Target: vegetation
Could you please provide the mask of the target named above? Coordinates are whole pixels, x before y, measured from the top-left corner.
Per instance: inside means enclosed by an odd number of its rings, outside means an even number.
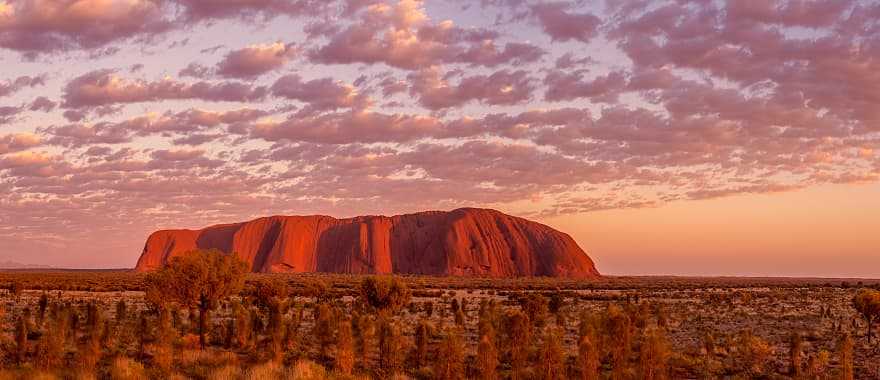
[[[164,270],[149,275],[113,273],[0,273],[0,284],[18,283],[19,293],[4,292],[0,347],[0,378],[64,378],[155,379],[178,378],[217,379],[269,378],[556,379],[749,379],[874,379],[880,374],[877,349],[867,342],[866,323],[878,321],[870,312],[874,283],[850,284],[787,280],[746,280],[608,278],[585,283],[561,279],[504,279],[323,275],[256,275],[237,270],[233,259],[223,263],[200,259],[198,251],[176,260]],[[176,285],[189,284],[184,291]]]
[[[163,268],[151,273],[146,279],[146,300],[158,308],[163,309],[170,303],[175,303],[182,307],[199,309],[198,329],[200,348],[206,348],[206,331],[209,324],[209,312],[217,307],[219,301],[239,292],[243,286],[248,264],[233,254],[228,255],[216,250],[195,250],[172,258]]]

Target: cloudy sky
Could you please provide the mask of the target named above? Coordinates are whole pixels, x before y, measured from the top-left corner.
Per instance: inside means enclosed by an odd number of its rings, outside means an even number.
[[[776,3],[761,0],[685,1],[375,0],[0,0],[0,260],[73,267],[132,267],[151,230],[237,221],[273,214],[384,215],[465,206],[489,207],[547,223],[573,235],[604,273],[859,276],[880,277],[880,39],[880,3],[866,1],[792,0]]]

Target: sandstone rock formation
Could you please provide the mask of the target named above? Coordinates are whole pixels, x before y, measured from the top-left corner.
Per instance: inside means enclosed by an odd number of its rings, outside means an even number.
[[[582,278],[599,276],[592,261],[570,236],[541,224],[492,210],[467,208],[446,212],[433,211],[389,217],[381,216],[365,216],[339,220],[328,216],[272,216],[241,223],[211,226],[201,230],[165,230],[152,233],[136,266],[137,271],[146,271],[160,267],[171,257],[197,248],[206,249],[215,248],[227,253],[234,252],[247,261],[254,272],[324,272],[370,274],[468,275],[498,277],[531,276],[553,276]]]

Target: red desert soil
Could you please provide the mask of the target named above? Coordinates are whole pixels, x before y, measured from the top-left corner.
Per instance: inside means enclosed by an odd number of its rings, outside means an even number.
[[[150,235],[136,267],[137,271],[148,271],[163,265],[169,258],[193,249],[218,249],[224,252],[235,252],[249,263],[253,272],[275,273],[280,272],[310,272],[447,275],[473,275],[499,277],[528,276],[545,276],[583,278],[600,276],[592,260],[569,235],[535,222],[487,209],[464,208],[447,212],[433,211],[394,216],[364,216],[340,220],[329,216],[272,216],[241,223],[211,226],[200,230],[162,230]]]

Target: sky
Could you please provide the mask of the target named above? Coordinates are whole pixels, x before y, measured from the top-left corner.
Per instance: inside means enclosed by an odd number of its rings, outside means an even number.
[[[880,3],[830,0],[627,1],[439,0],[0,0],[0,260],[81,268],[133,267],[150,232],[159,229],[200,227],[270,215],[383,215],[484,206],[545,223],[572,235],[606,274],[880,277]]]

